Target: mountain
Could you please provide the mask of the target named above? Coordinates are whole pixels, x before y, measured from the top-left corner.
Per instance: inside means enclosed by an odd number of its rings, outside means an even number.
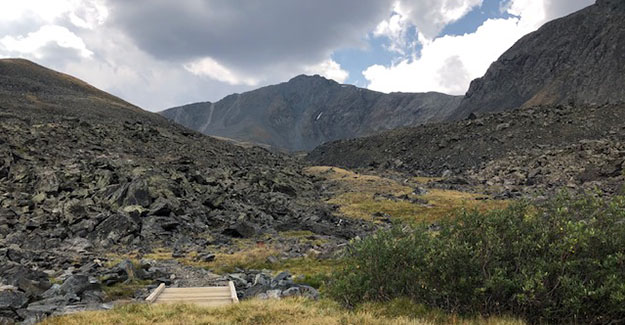
[[[529,187],[545,192],[566,186],[574,189],[598,187],[607,192],[616,192],[623,181],[625,137],[621,122],[625,117],[625,1],[600,0],[595,4],[568,16],[548,23],[535,32],[524,37],[492,64],[483,78],[475,80],[457,110],[448,118],[463,121],[431,124],[418,127],[398,129],[363,138],[326,143],[311,151],[307,158],[315,164],[394,170],[415,175],[443,176],[460,176],[465,182],[503,189],[507,194],[522,187]]]
[[[281,231],[306,230],[335,245],[371,229],[369,223],[337,218],[321,199],[316,179],[305,174],[299,161],[259,148],[244,148],[194,132],[101,91],[73,77],[50,70],[25,60],[2,59],[0,66],[0,323],[27,320],[31,323],[50,313],[62,312],[67,304],[84,306],[101,303],[104,297],[101,287],[118,283],[140,275],[145,280],[163,277],[174,284],[170,274],[147,265],[139,271],[126,272],[130,264],[111,269],[112,256],[126,256],[131,252],[142,254],[160,250],[193,252],[211,259],[209,249],[231,243],[234,238],[254,238],[266,234],[278,238]],[[52,285],[50,279],[64,281],[62,286]]]
[[[622,122],[625,118],[625,104],[610,104],[598,106],[538,106],[485,115],[477,119],[447,123],[437,123],[411,128],[403,128],[364,138],[336,141],[318,147],[308,154],[307,158],[312,164],[374,169],[383,171],[392,170],[416,176],[443,176],[456,185],[461,184],[488,185],[487,190],[520,193],[543,193],[566,187],[573,189],[592,189],[596,187],[606,192],[617,192],[625,180],[623,173],[625,165],[625,134]]]
[[[498,112],[514,108],[545,104],[593,104],[616,103],[625,101],[625,26],[625,1],[617,0],[600,0],[595,4],[565,17],[549,22],[536,31],[525,36],[493,63],[483,77],[473,81],[460,106],[452,117],[458,119],[466,118],[472,113]]]
[[[241,141],[263,144],[291,151],[309,150],[326,141],[364,136],[403,126],[410,126],[429,122],[445,120],[458,105],[462,98],[438,93],[397,93],[385,94],[338,83],[319,76],[309,76],[301,75],[281,84],[265,87],[241,94],[230,95],[215,103],[197,103],[166,110],[160,113],[169,119],[205,134],[229,138]]]

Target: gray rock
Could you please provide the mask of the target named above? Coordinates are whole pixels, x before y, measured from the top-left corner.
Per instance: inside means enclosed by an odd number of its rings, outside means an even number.
[[[93,246],[91,242],[85,238],[75,237],[76,238],[69,239],[65,241],[65,248],[68,250],[78,253],[86,252],[90,250]]]
[[[3,272],[3,276],[8,284],[18,288],[27,294],[27,296],[31,298],[35,298],[39,296],[52,286],[46,273],[21,266],[15,266]]]
[[[418,195],[420,196],[425,195],[428,193],[427,189],[423,188],[423,187],[418,186],[414,188],[413,193],[413,194]]]
[[[270,284],[272,280],[271,276],[268,275],[263,273],[260,273],[256,275],[254,279],[253,284],[254,287],[259,286],[266,286]]]
[[[287,271],[282,271],[284,272],[279,273],[272,281],[277,283],[278,282],[291,279],[292,275]]]
[[[256,236],[259,232],[259,228],[254,225],[250,223],[245,221],[241,221],[223,231],[222,234],[237,238],[250,238]]]
[[[236,287],[239,288],[245,288],[249,287],[248,284],[248,283],[245,277],[245,274],[229,274],[228,277],[229,280],[233,281]]]
[[[6,290],[2,290],[4,291],[0,291],[0,313],[4,310],[13,310],[21,308],[25,306],[28,302],[28,298],[26,294],[22,292],[16,291]]]
[[[319,299],[320,295],[318,291],[314,288],[309,286],[304,285],[300,285],[302,286],[299,286],[299,289],[301,296],[306,298],[315,300]]]
[[[272,290],[268,290],[265,294],[266,294],[268,299],[280,299],[282,292],[282,290],[276,289]]]
[[[301,295],[300,288],[298,287],[290,287],[292,288],[287,289],[282,292],[282,297],[288,297],[299,296]]]
[[[271,264],[275,264],[279,263],[279,262],[278,258],[272,255],[268,257],[267,258],[267,262]]]
[[[214,261],[216,257],[215,254],[208,253],[204,253],[196,256],[195,260],[202,262],[210,262]]]
[[[129,185],[124,203],[126,205],[138,205],[143,207],[148,208],[152,202],[152,199],[149,192],[146,182],[142,180],[138,180],[133,182]]]
[[[143,279],[143,270],[137,269],[131,260],[125,259],[116,265],[111,271],[119,274],[124,281],[128,279]]]
[[[59,289],[61,293],[66,294],[75,295],[79,296],[84,292],[88,290],[97,290],[101,287],[98,281],[89,277],[88,275],[78,274],[70,277],[65,280]]]

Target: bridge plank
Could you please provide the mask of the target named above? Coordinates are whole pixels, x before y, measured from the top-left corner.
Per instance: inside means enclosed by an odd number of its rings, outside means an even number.
[[[239,302],[234,285],[230,280],[228,286],[216,287],[201,287],[179,288],[166,288],[164,284],[159,285],[159,287],[152,292],[146,300],[149,303],[161,304],[162,303],[191,303],[202,306],[218,306],[236,303]]]

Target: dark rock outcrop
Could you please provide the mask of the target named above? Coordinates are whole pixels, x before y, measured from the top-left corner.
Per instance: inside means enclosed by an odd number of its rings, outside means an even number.
[[[435,93],[396,93],[386,94],[355,87],[351,85],[342,85],[319,76],[307,76],[301,75],[285,83],[266,87],[241,94],[230,95],[215,103],[198,103],[169,109],[160,113],[165,117],[204,134],[228,138],[240,141],[262,144],[291,151],[309,150],[320,144],[328,141],[368,135],[395,128],[445,120],[458,105],[462,97]]]
[[[565,17],[549,22],[538,30],[525,36],[493,63],[483,77],[473,81],[461,104],[452,117],[458,119],[463,119],[474,113],[498,112],[515,108],[546,104],[570,104],[575,105],[617,103],[625,101],[625,23],[625,2],[618,0],[599,0],[596,4]]]

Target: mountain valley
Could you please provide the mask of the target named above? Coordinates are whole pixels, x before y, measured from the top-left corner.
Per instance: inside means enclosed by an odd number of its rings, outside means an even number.
[[[287,82],[228,96],[217,102],[193,103],[153,114],[74,77],[23,59],[0,59],[0,324],[306,324],[506,324],[619,324],[625,317],[625,91],[625,0],[599,0],[593,5],[547,24],[524,37],[492,64],[484,76],[473,81],[465,97],[435,93],[380,93],[316,76],[298,75]],[[214,308],[182,304],[154,304],[145,299],[161,285],[174,289],[232,285],[232,305]]]

